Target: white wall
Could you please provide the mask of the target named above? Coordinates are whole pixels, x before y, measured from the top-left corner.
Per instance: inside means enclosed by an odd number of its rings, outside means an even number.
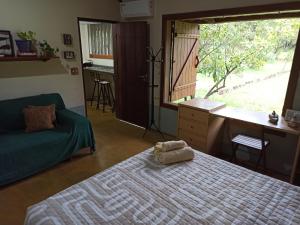
[[[114,20],[118,21],[120,19],[119,8],[119,2],[115,0],[49,0],[45,1],[37,0],[0,0],[0,29],[9,30],[15,34],[17,31],[26,31],[31,30],[37,32],[37,39],[42,40],[46,40],[53,46],[58,47],[61,51],[66,50],[70,50],[75,51],[76,56],[76,60],[67,62],[62,60],[63,67],[65,67],[66,71],[48,75],[44,73],[39,76],[30,76],[30,74],[24,76],[24,71],[20,71],[21,77],[19,76],[17,71],[12,77],[8,76],[0,76],[0,99],[8,99],[18,97],[28,96],[42,93],[59,92],[63,97],[68,108],[84,107],[82,75],[72,76],[68,74],[68,68],[75,66],[80,68],[80,51],[77,21],[77,17],[94,18],[101,19]],[[65,47],[62,42],[62,33],[70,33],[73,37],[73,47]],[[11,62],[10,65],[15,71],[22,64],[18,62]],[[33,68],[37,62],[30,62]],[[0,71],[4,64],[0,63]],[[44,62],[46,66],[50,62]]]

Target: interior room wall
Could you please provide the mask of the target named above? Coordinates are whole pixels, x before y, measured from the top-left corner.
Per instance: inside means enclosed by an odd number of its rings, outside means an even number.
[[[59,48],[61,52],[65,50],[74,51],[76,56],[76,60],[70,61],[63,60],[56,62],[64,68],[55,74],[50,70],[49,74],[43,70],[40,76],[36,72],[33,77],[30,71],[24,71],[28,67],[35,68],[36,65],[42,66],[40,62],[27,62],[25,68],[18,62],[11,62],[5,65],[6,69],[9,65],[15,71],[14,74],[5,75],[1,73],[0,78],[0,99],[8,99],[44,93],[57,92],[61,94],[65,101],[67,107],[84,114],[84,102],[82,76],[80,69],[81,58],[80,57],[80,49],[78,32],[77,17],[113,20],[120,20],[119,1],[109,0],[53,0],[49,1],[31,0],[24,1],[16,0],[1,0],[0,15],[1,24],[0,29],[5,30],[10,30],[15,37],[16,32],[32,30],[37,33],[37,40],[47,40],[53,46]],[[73,40],[73,46],[69,47],[64,46],[62,42],[62,33],[72,34]],[[71,67],[78,67],[80,75],[72,76],[69,71]],[[3,62],[0,62],[0,72],[3,68]],[[49,62],[41,62],[47,67]]]
[[[238,0],[229,0],[225,1],[217,0],[204,1],[194,0],[166,0],[162,1],[158,0],[154,0],[155,4],[154,5],[155,9],[153,18],[148,19],[150,26],[150,42],[152,47],[156,50],[161,47],[162,33],[162,15],[167,14],[191,12],[197,11],[239,7],[269,4],[276,3],[283,3],[288,2],[283,0],[246,0],[242,1]],[[282,138],[275,136],[271,136],[272,149],[270,149],[271,159],[268,163],[270,167],[283,173],[287,173],[291,167],[291,163],[293,159],[294,149],[294,137],[287,136],[286,138]],[[156,117],[162,131],[170,134],[176,136],[177,126],[177,111],[166,108],[160,108],[159,101],[160,89],[156,89],[155,98]],[[298,87],[294,104],[294,108],[300,109],[300,82],[298,82]],[[161,75],[159,65],[156,68],[156,83],[160,83],[160,77]]]
[[[81,42],[82,48],[83,62],[86,62],[91,61],[96,65],[106,66],[113,67],[114,63],[112,59],[100,59],[90,58],[89,56],[89,52],[88,33],[88,22],[80,22],[80,28]]]

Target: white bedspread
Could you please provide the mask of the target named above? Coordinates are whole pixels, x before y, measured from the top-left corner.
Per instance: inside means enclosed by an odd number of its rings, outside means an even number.
[[[190,225],[199,224],[300,224],[300,188],[237,166],[205,154],[195,151],[195,157],[193,161],[166,166],[159,165],[153,161],[153,157],[150,149],[63,191],[39,203],[28,208],[25,225],[54,224],[72,224],[76,225],[85,224],[111,224],[115,225],[136,224],[186,224]]]

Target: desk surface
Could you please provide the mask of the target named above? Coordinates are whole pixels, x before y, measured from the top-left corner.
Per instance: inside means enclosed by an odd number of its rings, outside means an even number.
[[[225,104],[220,102],[211,101],[207,99],[196,98],[194,99],[180,103],[178,104],[180,105],[191,108],[207,112],[211,112],[215,110],[219,109],[225,106]]]
[[[275,125],[269,122],[268,114],[263,112],[256,112],[240,109],[228,107],[225,107],[212,112],[210,113],[213,114],[213,115],[236,120],[245,122],[250,123],[261,125],[269,129],[286,132],[287,133],[291,134],[300,135],[300,129],[294,129],[289,127],[283,117],[280,117],[277,125]]]

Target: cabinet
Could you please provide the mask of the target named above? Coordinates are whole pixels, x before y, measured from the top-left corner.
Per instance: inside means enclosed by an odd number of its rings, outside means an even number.
[[[217,154],[220,149],[219,143],[221,143],[222,139],[222,134],[221,130],[224,122],[224,118],[216,117],[210,113],[225,106],[223,103],[215,102],[205,99],[198,99],[198,98],[179,104],[178,109],[178,138],[185,140],[189,145],[196,149],[205,153],[214,155]]]

